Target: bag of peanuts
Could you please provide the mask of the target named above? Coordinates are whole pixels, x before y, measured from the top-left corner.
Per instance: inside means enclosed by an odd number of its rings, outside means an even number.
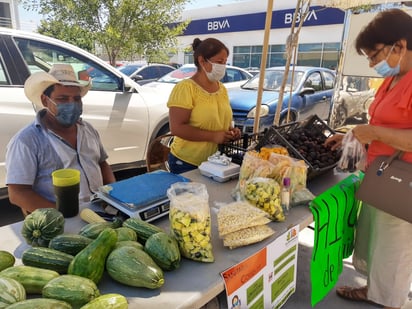
[[[269,237],[275,233],[267,224],[272,221],[268,218],[268,214],[265,211],[253,206],[249,203],[244,201],[238,201],[221,206],[217,213],[217,217],[219,237],[223,239],[223,244],[231,249],[255,243]]]
[[[178,182],[171,185],[167,192],[167,195],[170,201],[169,220],[170,218],[170,228],[178,243],[181,254],[185,257],[196,261],[207,262],[214,262],[214,256],[212,251],[211,234],[211,221],[207,189],[204,184],[192,182]]]
[[[237,201],[220,206],[217,213],[217,218],[219,237],[222,238],[226,235],[230,233],[238,231],[249,227],[266,224],[271,222],[266,212],[258,208],[253,206],[247,202],[243,201]]]

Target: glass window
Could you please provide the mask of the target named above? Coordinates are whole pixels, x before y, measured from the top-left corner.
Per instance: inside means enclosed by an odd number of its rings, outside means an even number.
[[[340,43],[324,43],[324,51],[338,51],[340,48]]]
[[[138,75],[140,75],[144,78],[142,79],[153,79],[157,77],[157,67],[155,66],[150,66],[143,69],[139,72],[138,71]]]
[[[323,87],[327,90],[328,89],[333,89],[334,87],[335,78],[334,75],[328,72],[324,72],[325,83],[325,87]]]
[[[249,67],[260,67],[262,59],[262,55],[261,53],[259,54],[253,54],[251,55],[251,59]]]
[[[184,58],[184,62],[185,64],[190,63],[194,63],[194,61],[193,52],[185,52]]]
[[[250,54],[234,54],[233,57],[233,65],[236,66],[244,68],[249,67],[250,67]]]
[[[172,71],[174,69],[167,67],[161,66],[159,67],[160,75],[161,76],[162,76]]]
[[[8,78],[6,72],[3,59],[0,54],[0,85],[9,85],[10,83]]]
[[[248,53],[248,55],[251,51],[251,47],[249,46],[235,46],[233,49],[234,53]]]
[[[314,43],[316,44],[310,43],[312,44],[299,44],[298,49],[299,52],[318,51],[322,51],[322,43]]]
[[[283,53],[274,53],[276,54],[271,54],[269,55],[268,64],[269,67],[279,66],[283,66],[286,64],[286,60],[283,55]]]
[[[299,52],[298,55],[297,63],[298,65],[307,66],[313,66],[317,67],[320,66],[321,54],[322,53],[310,52]]]
[[[57,46],[37,41],[27,40],[29,39],[15,38],[17,45],[31,73],[42,71],[48,72],[52,65],[56,63],[71,64],[76,73],[86,70],[92,80],[92,90],[97,90],[116,91],[122,89],[122,80],[111,72],[80,55]]]
[[[270,45],[269,47],[269,51],[272,52],[283,52],[281,53],[285,52],[286,48],[286,46],[284,45]]]
[[[251,46],[251,53],[262,53],[263,49],[263,46]]]
[[[337,52],[327,52],[323,54],[323,57],[321,66],[326,68],[335,69],[337,65],[339,57],[339,53]]]
[[[311,73],[307,78],[304,84],[304,87],[312,88],[316,91],[320,91],[323,90],[322,84],[322,80],[320,72],[313,72],[315,73]]]

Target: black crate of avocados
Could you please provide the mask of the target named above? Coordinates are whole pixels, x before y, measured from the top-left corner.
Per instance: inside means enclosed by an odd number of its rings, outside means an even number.
[[[263,147],[284,146],[288,151],[290,156],[300,160],[304,160],[308,167],[308,171],[307,178],[310,179],[322,174],[334,168],[339,160],[341,153],[340,151],[333,151],[323,145],[327,138],[336,132],[317,116],[313,115],[302,121],[294,122],[279,126],[273,126],[267,130],[263,134],[247,135],[232,144],[221,145],[220,151],[231,157],[233,162],[241,164],[244,154],[248,150],[255,150],[259,151]]]

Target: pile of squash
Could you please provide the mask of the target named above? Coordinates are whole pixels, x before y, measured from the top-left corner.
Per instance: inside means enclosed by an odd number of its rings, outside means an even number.
[[[160,288],[164,283],[164,271],[172,271],[180,266],[181,255],[176,239],[157,226],[139,219],[131,218],[124,221],[116,220],[112,222],[95,222],[87,224],[76,234],[64,233],[64,219],[61,213],[52,208],[36,210],[25,218],[22,229],[22,235],[31,246],[22,253],[22,265],[15,265],[15,257],[7,251],[0,251],[0,308],[20,309],[29,308],[77,308],[86,309],[109,308],[128,308],[127,298],[115,293],[101,295],[98,286],[105,270],[113,280],[126,285],[154,289]],[[26,299],[26,294],[42,295],[41,298]]]

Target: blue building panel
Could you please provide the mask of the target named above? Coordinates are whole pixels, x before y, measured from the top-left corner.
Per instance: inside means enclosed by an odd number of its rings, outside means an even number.
[[[190,23],[182,35],[190,35],[209,34],[246,31],[264,30],[265,26],[266,12],[262,12],[260,13],[255,13],[232,16],[220,17],[211,18],[191,21]],[[345,12],[335,8],[327,8],[318,6],[310,7],[310,10],[302,26],[317,26],[335,24],[343,24]],[[290,9],[286,10],[273,11],[272,18],[271,29],[286,28],[290,28],[293,20],[294,9]],[[295,22],[299,23],[299,17]]]

